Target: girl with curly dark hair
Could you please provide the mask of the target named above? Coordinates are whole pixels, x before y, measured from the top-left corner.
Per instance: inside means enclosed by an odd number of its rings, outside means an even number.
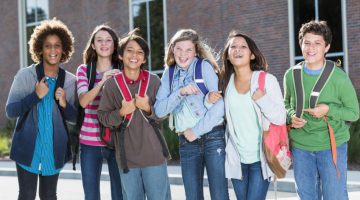
[[[64,23],[56,19],[52,19],[43,22],[35,28],[33,33],[29,42],[32,59],[37,63],[25,68],[20,69],[16,75],[12,84],[6,105],[6,113],[9,118],[17,118],[16,126],[13,137],[10,158],[16,162],[19,186],[19,195],[18,199],[35,199],[38,179],[39,179],[39,193],[40,199],[57,199],[56,190],[59,173],[66,162],[70,159],[71,153],[68,147],[68,133],[64,121],[76,122],[77,110],[75,104],[76,95],[75,90],[75,75],[60,68],[60,63],[67,62],[70,58],[73,52],[73,38],[72,34]]]

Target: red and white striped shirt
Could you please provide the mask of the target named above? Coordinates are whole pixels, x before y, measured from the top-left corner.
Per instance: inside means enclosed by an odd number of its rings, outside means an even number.
[[[105,144],[101,141],[100,136],[100,131],[99,124],[97,116],[97,110],[99,106],[101,95],[101,90],[93,101],[88,104],[85,109],[85,113],[83,123],[81,127],[80,134],[80,143],[82,144],[94,146],[105,146]],[[84,63],[78,67],[76,74],[77,82],[76,80],[77,88],[77,93],[79,97],[83,93],[88,92],[89,82],[87,76],[87,67]],[[94,87],[101,81],[102,77],[102,73],[96,72],[96,77]]]

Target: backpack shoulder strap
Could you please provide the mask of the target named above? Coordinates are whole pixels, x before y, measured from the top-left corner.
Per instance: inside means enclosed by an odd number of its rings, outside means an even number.
[[[92,89],[94,86],[96,78],[96,64],[95,62],[91,62],[87,64],[87,76],[89,84],[88,89],[88,91]]]
[[[132,97],[131,93],[126,83],[124,75],[122,70],[122,73],[119,74],[115,76],[115,80],[118,88],[122,96],[126,101],[129,101],[133,98]],[[142,72],[141,72],[143,76],[140,82],[140,84],[138,92],[139,96],[144,97],[147,91],[150,80],[150,73],[146,70],[142,70]],[[127,126],[129,126],[132,118],[133,117],[133,113],[129,113],[131,114],[126,115],[124,119],[124,122],[126,119]],[[146,119],[143,114],[142,111],[141,113],[145,119]]]
[[[259,89],[264,92],[265,92],[265,82],[266,72],[262,71],[260,71],[259,74],[258,81]]]
[[[139,96],[144,97],[147,91],[149,85],[150,79],[150,72],[146,70],[142,70],[142,73],[143,77],[140,82],[139,90],[138,92]]]
[[[34,67],[36,68],[37,80],[39,81],[45,76],[44,67],[42,62],[41,62]]]
[[[326,64],[325,67],[322,72],[313,89],[310,96],[309,103],[310,108],[315,108],[316,104],[317,104],[318,98],[322,90],[328,81],[335,68],[335,63],[332,61],[326,60]]]
[[[170,91],[172,91],[172,83],[174,75],[175,68],[175,64],[170,66],[169,67],[169,81]]]
[[[202,69],[203,59],[199,58],[198,57],[198,61],[196,63],[194,72],[194,76],[195,82],[198,87],[205,96],[208,92],[209,92],[206,86],[203,78]]]
[[[123,74],[125,72],[122,72],[114,77],[115,79],[116,84],[122,96],[126,101],[130,101],[132,98],[130,91],[126,83],[125,78]],[[127,114],[124,118],[124,122],[126,120],[129,126],[131,120],[133,116],[133,113],[129,113],[131,114]]]
[[[296,101],[296,108],[295,106],[296,111],[295,113],[296,117],[301,118],[303,113],[304,105],[304,93],[303,88],[302,74],[302,70],[304,62],[301,62],[299,63],[293,67],[292,71],[293,73],[293,78],[295,91]]]

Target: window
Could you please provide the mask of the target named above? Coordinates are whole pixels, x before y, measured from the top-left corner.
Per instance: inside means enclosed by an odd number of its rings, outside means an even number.
[[[154,73],[162,73],[163,67],[164,52],[166,41],[166,37],[164,33],[165,28],[164,15],[164,7],[166,0],[129,0],[130,10],[130,29],[136,28],[136,27],[140,28],[140,33],[142,37],[146,40],[149,46],[150,50],[150,54],[148,60],[148,70]]]
[[[294,37],[290,37],[293,48],[292,49],[294,55],[292,59],[297,63],[303,59],[300,47],[298,43],[298,33],[300,29],[301,25],[311,20],[325,20],[329,26],[332,32],[333,38],[330,49],[326,56],[326,58],[335,61],[341,60],[341,67],[347,71],[346,46],[344,34],[346,21],[343,8],[345,5],[345,0],[292,0],[292,8],[288,8],[293,10],[293,16],[291,19],[291,14],[289,15],[289,19],[293,20],[293,30],[289,30]]]
[[[20,56],[21,61],[20,62],[23,66],[27,66],[33,62],[29,53],[28,48],[29,50],[28,42],[35,27],[41,23],[41,21],[45,20],[49,18],[48,0],[18,0],[19,4],[19,9],[21,12],[21,14],[19,14],[19,18],[22,18],[19,21],[20,26],[21,26],[20,30],[22,30],[20,36],[20,40],[22,44],[20,44],[20,48],[23,48],[20,50],[23,54],[23,56]]]

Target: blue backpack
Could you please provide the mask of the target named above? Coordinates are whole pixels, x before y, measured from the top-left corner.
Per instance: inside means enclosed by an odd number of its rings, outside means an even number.
[[[194,80],[197,86],[201,91],[204,95],[205,95],[209,92],[204,82],[203,76],[202,73],[202,67],[203,59],[199,58],[197,60],[194,72]],[[172,83],[174,76],[174,74],[175,64],[169,67],[169,76],[170,92],[172,89]]]

